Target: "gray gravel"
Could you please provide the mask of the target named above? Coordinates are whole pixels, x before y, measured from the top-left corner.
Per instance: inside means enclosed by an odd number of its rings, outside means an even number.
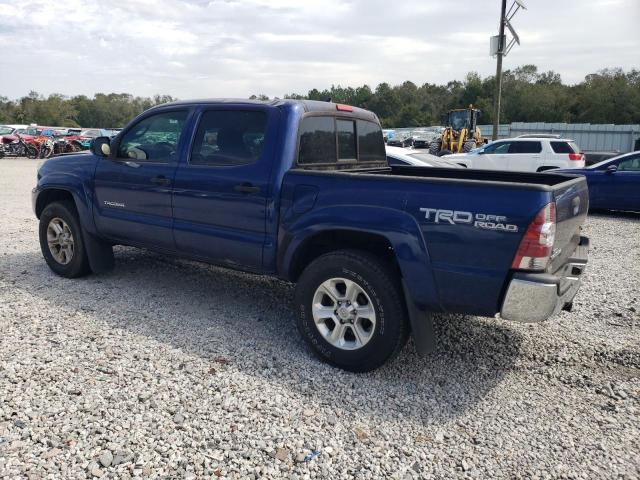
[[[573,310],[541,325],[520,325],[492,319],[458,316],[437,317],[438,352],[420,359],[410,343],[396,361],[371,374],[357,375],[330,368],[312,357],[297,334],[290,306],[292,287],[279,281],[228,271],[128,248],[117,248],[114,272],[77,280],[64,280],[50,273],[39,253],[36,221],[31,212],[29,192],[35,181],[36,161],[2,159],[0,182],[0,395],[0,478],[129,478],[419,478],[640,478],[640,216],[591,216],[585,229],[594,244],[585,282]]]

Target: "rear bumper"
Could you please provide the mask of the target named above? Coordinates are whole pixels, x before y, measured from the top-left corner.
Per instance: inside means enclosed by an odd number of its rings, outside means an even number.
[[[513,276],[508,286],[500,313],[502,319],[524,322],[538,322],[546,320],[564,308],[568,309],[581,284],[581,277],[585,269],[587,262],[589,239],[583,236],[571,258],[554,274],[517,272]]]

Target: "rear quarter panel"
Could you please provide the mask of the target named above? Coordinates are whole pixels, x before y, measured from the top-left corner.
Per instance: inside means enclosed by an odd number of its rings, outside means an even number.
[[[551,198],[551,193],[524,185],[508,186],[503,184],[484,182],[415,182],[407,190],[406,211],[414,217],[418,223],[432,262],[433,273],[443,311],[492,316],[498,312],[502,294],[510,275],[511,264],[526,228],[537,213]],[[445,215],[438,216],[438,210],[445,211]],[[453,213],[450,220],[449,212]]]
[[[499,310],[499,304],[512,261],[524,231],[534,216],[551,199],[551,192],[520,184],[509,188],[501,183],[434,179],[423,179],[371,174],[304,172],[294,170],[285,176],[282,193],[280,246],[283,252],[280,265],[285,269],[295,249],[307,236],[325,229],[348,228],[383,234],[393,246],[402,274],[415,301],[421,306],[433,311],[454,312],[492,316]],[[514,226],[515,232],[478,227],[473,223],[458,223],[427,216],[424,209],[444,210],[470,213],[474,218],[479,214],[507,217],[503,222]],[[308,200],[304,209],[297,208],[295,193],[302,186],[315,193],[313,201]]]

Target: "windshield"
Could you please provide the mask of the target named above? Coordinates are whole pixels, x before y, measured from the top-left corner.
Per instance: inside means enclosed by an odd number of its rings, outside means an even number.
[[[13,128],[4,126],[0,126],[0,135],[6,135],[11,134],[14,130]]]
[[[454,130],[460,130],[464,128],[468,128],[469,122],[469,112],[466,110],[462,110],[460,111],[454,111],[450,112],[449,117],[449,122],[451,126]]]

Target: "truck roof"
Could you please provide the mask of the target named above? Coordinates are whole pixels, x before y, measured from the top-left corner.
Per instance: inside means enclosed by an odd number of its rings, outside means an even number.
[[[363,119],[367,119],[378,122],[378,118],[374,113],[364,109],[349,106],[353,111],[338,110],[338,103],[310,100],[285,99],[263,100],[242,99],[234,98],[211,98],[209,99],[203,99],[181,100],[159,105],[153,108],[172,106],[205,105],[234,104],[263,105],[268,105],[276,107],[284,106],[289,107],[301,106],[305,112],[321,112],[334,113],[338,111],[342,114],[348,116],[352,115]]]

